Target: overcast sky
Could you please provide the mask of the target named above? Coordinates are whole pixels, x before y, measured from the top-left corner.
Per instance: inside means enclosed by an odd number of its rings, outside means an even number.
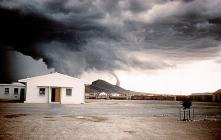
[[[28,77],[48,73],[55,71],[63,73],[83,79],[87,83],[97,79],[103,79],[115,84],[117,79],[120,86],[132,90],[150,92],[174,94],[189,94],[193,92],[213,92],[221,87],[221,78],[217,78],[221,75],[221,47],[220,43],[221,37],[221,0],[0,0],[0,15],[1,19],[0,28],[0,41],[1,51],[0,74],[1,82],[6,82],[15,81],[20,78]]]

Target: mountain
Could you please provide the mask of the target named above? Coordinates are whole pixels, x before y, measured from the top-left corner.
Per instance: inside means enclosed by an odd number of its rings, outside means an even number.
[[[87,85],[86,88],[86,93],[92,92],[97,93],[101,92],[112,93],[127,94],[129,91],[122,88],[116,85],[113,85],[103,80],[99,80],[101,79],[97,80],[93,82],[92,83],[91,85]]]
[[[88,93],[99,93],[101,92],[110,93],[108,94],[113,93],[123,94],[142,95],[154,95],[151,93],[138,92],[127,90],[116,85],[111,84],[103,80],[99,80],[101,79],[97,80],[91,83],[93,84],[89,85],[86,85],[85,88],[85,92]]]

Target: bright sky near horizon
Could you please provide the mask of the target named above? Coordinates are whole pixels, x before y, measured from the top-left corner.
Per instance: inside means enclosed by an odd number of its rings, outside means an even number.
[[[118,77],[120,81],[120,86],[126,89],[136,91],[151,93],[167,94],[182,95],[187,95],[193,93],[215,92],[217,90],[221,88],[221,79],[219,75],[221,74],[221,65],[217,65],[213,60],[203,60],[201,61],[193,62],[189,64],[178,65],[177,67],[171,68],[155,71],[139,71],[135,70],[127,71],[117,71],[115,72]],[[89,84],[95,80],[102,79],[107,81],[113,84],[116,84],[116,79],[110,74],[108,73],[94,72],[84,73],[81,78],[87,83]]]

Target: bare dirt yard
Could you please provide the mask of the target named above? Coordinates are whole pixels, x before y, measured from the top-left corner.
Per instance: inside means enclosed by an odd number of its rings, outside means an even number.
[[[108,100],[87,100],[86,104],[76,105],[44,104],[34,104],[12,103],[0,103],[0,139],[8,140],[9,139],[32,139],[36,140],[43,139],[47,140],[50,139],[65,139],[69,140],[73,139],[104,140],[126,140],[130,139],[141,140],[156,140],[173,139],[178,140],[182,139],[191,140],[217,140],[221,139],[221,104],[215,103],[204,103],[194,102],[193,106],[195,113],[194,121],[179,121],[179,109],[181,106],[181,102],[169,101],[130,101]]]

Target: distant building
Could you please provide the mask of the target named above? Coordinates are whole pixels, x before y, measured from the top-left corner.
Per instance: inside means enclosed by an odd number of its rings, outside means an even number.
[[[132,97],[128,94],[127,96],[127,94],[119,93],[111,93],[110,95],[110,99],[124,100],[128,99],[129,101],[131,98]]]
[[[217,91],[213,93],[213,101],[216,102],[221,102],[221,89],[217,90]]]
[[[88,99],[96,99],[96,94],[98,93],[90,92],[89,93],[85,93],[85,98]]]
[[[212,101],[213,96],[212,93],[194,93],[189,96],[192,101],[209,102],[213,102]]]
[[[24,98],[25,94],[24,96],[25,90],[25,85],[20,83],[14,83],[10,84],[0,84],[0,99],[3,100],[21,100],[19,99]]]
[[[105,92],[101,92],[97,94],[97,99],[109,99],[109,94]]]
[[[118,97],[122,95],[119,93],[111,93],[112,98],[113,97]]]
[[[151,95],[149,94],[144,95],[146,94],[141,94],[139,95],[132,95],[131,98],[133,100],[169,100],[174,101],[175,100],[175,96],[173,95],[164,95],[158,94],[160,95],[154,94]]]
[[[73,77],[58,73],[52,73],[50,74],[28,78],[19,80],[19,82],[25,83],[26,85],[26,98],[25,103],[52,103],[71,104],[77,104],[84,103],[85,95],[85,89],[84,82],[81,80]]]

